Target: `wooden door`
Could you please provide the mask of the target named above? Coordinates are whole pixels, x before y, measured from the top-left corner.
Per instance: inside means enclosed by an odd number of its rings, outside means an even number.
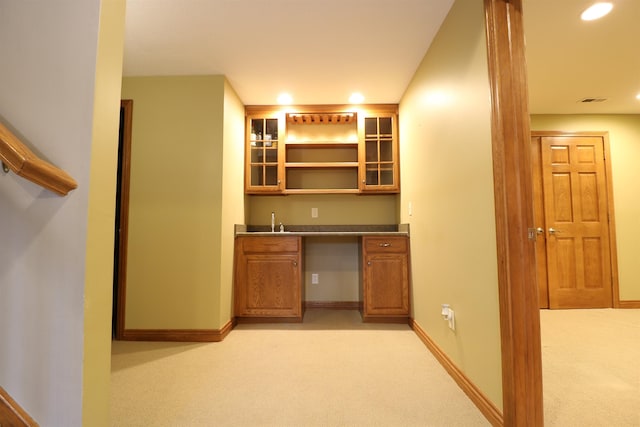
[[[583,308],[612,307],[612,270],[610,240],[608,187],[605,166],[604,137],[591,135],[541,136],[534,138],[534,179],[538,181],[534,187],[537,225],[542,229],[538,240],[537,255],[539,288],[543,287],[545,275],[549,308]],[[541,289],[540,294],[542,305],[545,292]]]

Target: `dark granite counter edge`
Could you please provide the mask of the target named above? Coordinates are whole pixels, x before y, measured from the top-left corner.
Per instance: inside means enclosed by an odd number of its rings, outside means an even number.
[[[371,225],[285,225],[285,233],[291,235],[347,235],[388,234],[409,235],[409,224],[375,224]],[[276,225],[276,232],[272,234],[270,226],[264,225],[249,225],[235,224],[235,235],[270,235],[279,233]]]

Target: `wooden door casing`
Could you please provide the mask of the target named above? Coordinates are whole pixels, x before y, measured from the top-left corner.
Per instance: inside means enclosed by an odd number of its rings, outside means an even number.
[[[538,288],[539,308],[549,308],[547,268],[546,232],[544,216],[544,196],[542,180],[541,137],[537,136],[531,136],[532,152],[532,163],[534,210],[534,223],[537,228],[536,232],[537,234],[535,245],[536,263],[536,271]]]
[[[534,201],[536,222],[545,232],[539,236],[536,246],[538,279],[541,308],[545,306],[543,287],[547,287],[548,308],[582,308],[613,307],[614,288],[610,222],[612,205],[605,160],[605,136],[592,134],[554,135],[538,135],[532,139],[534,169]]]

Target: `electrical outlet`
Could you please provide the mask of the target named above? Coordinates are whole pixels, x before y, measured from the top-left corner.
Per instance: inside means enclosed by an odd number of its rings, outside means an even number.
[[[312,273],[311,276],[311,283],[314,284],[318,284],[319,282],[319,274],[317,273]]]
[[[455,331],[455,314],[453,310],[451,309],[449,304],[442,304],[441,313],[442,316],[444,320],[448,321],[448,325],[451,330]]]
[[[318,218],[318,208],[316,207],[312,208],[311,209],[311,217],[314,218]]]

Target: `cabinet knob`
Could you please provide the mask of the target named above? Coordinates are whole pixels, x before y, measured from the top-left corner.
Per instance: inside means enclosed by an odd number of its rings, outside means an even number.
[[[369,266],[371,266],[371,261],[368,261],[367,264]]]
[[[392,244],[387,242],[385,243],[380,243],[379,246],[382,247],[390,247],[391,245]]]
[[[296,268],[298,264],[298,262],[297,261],[293,261],[293,264]]]

